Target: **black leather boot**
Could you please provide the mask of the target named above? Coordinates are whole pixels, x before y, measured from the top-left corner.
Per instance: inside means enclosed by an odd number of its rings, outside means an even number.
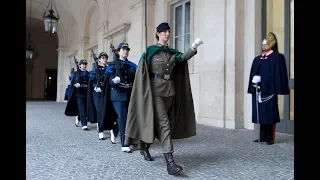
[[[267,143],[265,144],[269,145],[273,145],[274,144],[274,140],[269,140],[265,142]]]
[[[184,169],[180,166],[176,164],[175,164],[172,153],[164,153],[164,156],[167,164],[167,168],[168,174],[173,175],[183,170]]]
[[[153,161],[154,160],[151,156],[149,152],[149,151],[148,147],[147,149],[143,150],[140,151],[140,154],[145,157],[143,158],[147,161]]]
[[[273,129],[273,125],[271,124],[272,125],[268,125],[268,127],[266,128],[268,128],[266,132],[266,143],[267,145],[271,145],[274,144]]]
[[[263,124],[260,124],[260,138],[255,140],[252,141],[254,142],[266,142],[266,135],[265,128]]]

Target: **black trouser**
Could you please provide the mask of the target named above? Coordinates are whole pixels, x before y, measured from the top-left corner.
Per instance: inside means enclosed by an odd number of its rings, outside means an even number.
[[[80,119],[82,126],[86,126],[87,125],[86,116],[87,112],[86,114],[87,110],[87,99],[83,97],[76,97],[77,104],[78,106],[79,114],[78,119]]]
[[[260,139],[262,140],[269,141],[274,140],[273,133],[273,128],[274,124],[260,124]]]
[[[118,128],[115,128],[113,131],[113,132],[116,137],[119,131],[120,131],[121,141],[122,147],[129,147],[129,145],[125,144],[125,131],[126,127],[127,113],[127,103],[123,101],[113,101],[112,104],[114,109],[117,114],[117,116]]]
[[[93,99],[96,110],[97,118],[97,120],[99,128],[99,132],[103,132],[103,123],[98,122],[100,121],[100,107],[101,97],[101,93],[93,92]]]

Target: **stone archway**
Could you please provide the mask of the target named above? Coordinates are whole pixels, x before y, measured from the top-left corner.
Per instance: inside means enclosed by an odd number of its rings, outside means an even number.
[[[57,82],[58,54],[56,50],[59,43],[57,34],[51,36],[44,31],[44,25],[42,20],[32,18],[31,23],[31,27],[28,28],[28,31],[31,35],[31,39],[35,46],[36,46],[39,53],[39,56],[32,60],[27,62],[27,85],[26,94],[27,100],[56,100]]]
[[[59,102],[63,101],[64,93],[66,84],[64,76],[69,76],[64,66],[67,56],[71,53],[69,49],[78,48],[78,44],[72,47],[67,46],[71,44],[67,42],[70,40],[67,37],[67,32],[70,28],[69,24],[75,24],[75,25],[79,31],[79,24],[76,20],[74,16],[72,7],[66,1],[56,1],[56,5],[60,18],[57,31],[56,37],[58,38],[58,42],[56,47],[57,48],[53,51],[59,55],[56,57],[57,65],[57,80],[56,97],[56,101]],[[32,2],[31,10],[32,10],[31,16],[36,19],[43,21],[43,13],[45,12],[48,2],[47,0],[26,0],[26,8],[27,24],[30,14],[30,2]],[[79,35],[78,36],[76,41],[78,41]],[[42,28],[40,32],[44,31]],[[74,4],[75,0],[71,3]],[[31,69],[29,65],[29,70]]]

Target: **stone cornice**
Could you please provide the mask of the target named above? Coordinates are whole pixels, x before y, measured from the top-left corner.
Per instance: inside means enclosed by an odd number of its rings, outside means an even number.
[[[112,37],[116,36],[118,34],[124,33],[128,32],[128,31],[130,28],[131,24],[129,23],[124,23],[119,26],[116,26],[118,27],[112,29],[106,33],[105,33],[103,37],[106,39],[112,39]]]
[[[80,40],[76,43],[85,43],[85,44],[89,42],[89,37],[85,37],[87,36],[83,37],[80,37]]]
[[[67,56],[69,58],[78,54],[78,50],[75,50]]]
[[[87,51],[95,48],[98,47],[98,42],[95,42],[91,44],[86,47],[85,50]]]
[[[59,51],[57,52],[67,52],[69,48],[64,46],[61,46],[55,50]]]

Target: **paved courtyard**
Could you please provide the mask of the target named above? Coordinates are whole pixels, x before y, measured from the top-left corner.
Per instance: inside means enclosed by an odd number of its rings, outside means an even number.
[[[293,179],[294,173],[294,136],[281,134],[277,134],[276,139],[276,144],[269,146],[251,142],[257,137],[257,132],[243,129],[231,130],[200,125],[197,126],[197,136],[187,139],[174,141],[175,149],[175,159],[177,163],[183,166],[184,170],[183,174],[177,177],[167,175],[165,163],[158,141],[151,148],[150,153],[155,157],[155,161],[151,162],[144,161],[142,157],[138,151],[130,154],[122,153],[118,137],[117,144],[111,144],[108,131],[104,134],[109,138],[103,141],[98,140],[98,135],[95,124],[88,124],[90,131],[86,132],[74,126],[75,117],[65,117],[64,112],[65,104],[53,102],[27,102],[26,111],[27,120],[26,121],[26,180],[106,180],[110,179],[137,180],[193,179],[202,180],[288,180]]]

